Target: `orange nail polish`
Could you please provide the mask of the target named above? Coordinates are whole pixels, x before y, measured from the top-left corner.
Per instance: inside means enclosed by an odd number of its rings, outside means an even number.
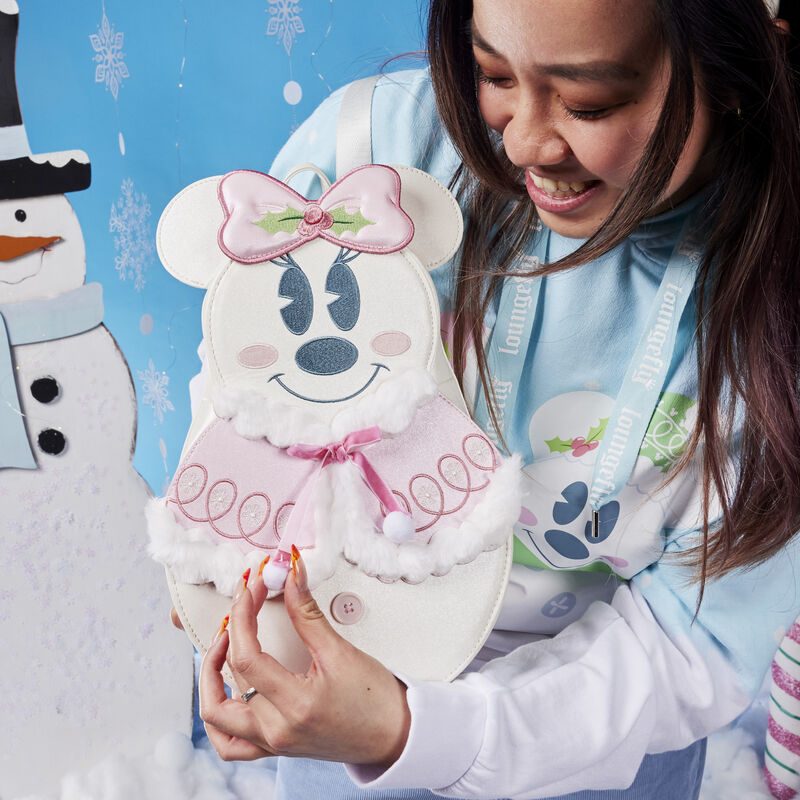
[[[297,547],[293,544],[292,543],[291,548],[292,556],[293,560],[299,559],[301,555],[300,552]]]
[[[268,554],[265,559],[260,564],[258,572],[258,576],[261,577],[264,569],[267,564],[268,564],[270,560],[270,556]]]
[[[222,622],[216,638],[218,639],[226,630],[230,619],[230,615],[226,615]]]
[[[247,587],[249,579],[251,573],[251,569],[249,568],[243,573],[242,577],[243,583],[243,589]]]

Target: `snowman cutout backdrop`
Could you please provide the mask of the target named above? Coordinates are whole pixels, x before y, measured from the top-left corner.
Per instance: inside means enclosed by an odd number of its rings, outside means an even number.
[[[54,790],[64,773],[84,770],[117,748],[128,754],[150,752],[159,735],[191,729],[192,652],[168,624],[169,601],[160,572],[145,555],[144,507],[150,492],[132,465],[137,409],[129,369],[114,339],[103,324],[102,286],[85,283],[85,253],[80,224],[64,193],[89,187],[91,166],[85,153],[78,151],[31,155],[17,100],[14,63],[19,11],[12,0],[0,4],[0,353],[0,535],[4,562],[0,616],[0,711],[4,732],[0,766],[0,797]]]
[[[309,657],[293,630],[280,597],[293,543],[302,551],[314,597],[340,634],[397,672],[425,679],[453,679],[473,659],[496,620],[511,565],[510,533],[520,510],[518,459],[503,461],[483,432],[468,418],[439,336],[439,306],[428,272],[452,256],[460,242],[463,221],[454,197],[439,182],[416,169],[368,164],[350,171],[332,185],[317,171],[325,191],[318,199],[306,199],[276,179],[257,172],[239,171],[193,183],[168,204],[157,229],[159,254],[166,268],[179,280],[208,289],[202,312],[209,376],[168,495],[148,506],[152,554],[168,568],[175,605],[196,648],[206,650],[247,567],[255,572],[268,555],[264,579],[271,591],[258,619],[261,646],[291,669],[304,670]]]

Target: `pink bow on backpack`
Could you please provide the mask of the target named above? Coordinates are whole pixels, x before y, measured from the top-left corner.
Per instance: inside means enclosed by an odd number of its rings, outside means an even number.
[[[414,232],[413,223],[400,206],[400,177],[396,171],[384,165],[366,165],[353,170],[331,186],[318,200],[308,200],[280,181],[260,172],[243,170],[227,173],[219,183],[218,194],[225,216],[217,239],[223,252],[235,261],[250,264],[273,259],[317,237],[346,248],[369,253],[390,253],[402,249],[412,240]]]
[[[358,468],[366,484],[387,512],[383,522],[383,534],[397,545],[409,541],[415,533],[414,524],[409,512],[404,509],[392,492],[367,459],[362,450],[381,441],[382,437],[380,429],[376,426],[351,433],[341,441],[322,446],[314,446],[299,444],[290,446],[286,451],[289,456],[318,462],[318,466],[301,491],[281,536],[281,544],[265,569],[263,575],[265,584],[271,590],[281,590],[292,561],[291,548],[299,544],[304,532],[304,522],[311,506],[316,484],[323,470],[330,465],[351,462]]]

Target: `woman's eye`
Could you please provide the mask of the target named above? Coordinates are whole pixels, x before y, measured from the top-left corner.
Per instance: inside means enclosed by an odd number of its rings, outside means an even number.
[[[338,297],[329,303],[327,308],[333,322],[340,330],[347,331],[352,329],[358,320],[360,309],[360,294],[355,276],[347,264],[341,261],[337,261],[331,267],[327,275],[325,289],[326,293],[339,295]]]
[[[286,270],[281,277],[278,293],[279,297],[289,299],[289,303],[279,310],[285,325],[293,334],[300,335],[306,332],[310,326],[313,313],[313,298],[311,289],[308,279],[300,269],[294,267]]]
[[[496,87],[501,87],[505,86],[509,83],[510,79],[506,77],[499,76],[487,75],[480,66],[476,63],[475,69],[476,71],[476,78],[479,83],[481,83]]]
[[[602,118],[623,104],[619,104],[600,108],[586,109],[575,109],[568,106],[562,103],[565,114],[572,119],[585,120],[594,120]]]

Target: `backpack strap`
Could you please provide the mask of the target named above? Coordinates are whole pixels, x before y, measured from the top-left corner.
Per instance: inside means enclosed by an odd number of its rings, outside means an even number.
[[[372,163],[371,116],[372,95],[379,76],[375,75],[370,77],[358,80],[349,85],[343,97],[338,118],[336,148],[336,175],[337,179],[359,166]]]

